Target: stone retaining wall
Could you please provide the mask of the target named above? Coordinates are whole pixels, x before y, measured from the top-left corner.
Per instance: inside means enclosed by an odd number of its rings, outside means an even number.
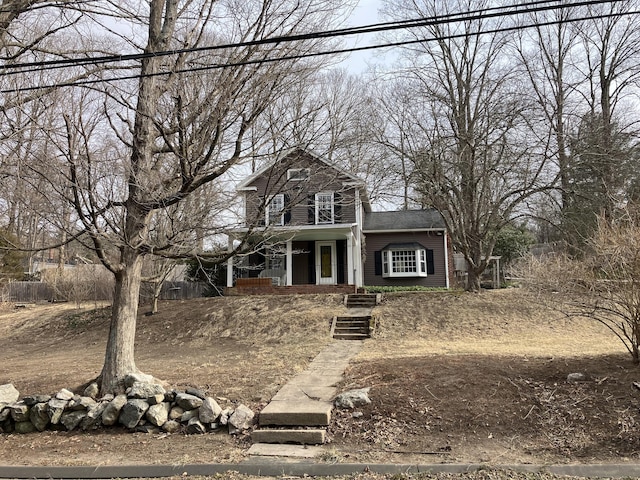
[[[98,399],[98,384],[91,384],[81,396],[63,388],[54,395],[31,395],[22,397],[12,384],[0,385],[0,433],[28,433],[37,431],[65,429],[69,431],[76,429],[91,430],[117,425],[121,425],[133,431],[154,432],[164,431],[170,433],[181,432],[199,434],[226,428],[230,434],[237,434],[250,429],[254,422],[254,412],[243,404],[222,408],[215,399],[196,389],[188,389],[183,392],[173,390],[169,391],[146,375],[132,375],[126,378],[127,393],[115,396],[109,394]]]

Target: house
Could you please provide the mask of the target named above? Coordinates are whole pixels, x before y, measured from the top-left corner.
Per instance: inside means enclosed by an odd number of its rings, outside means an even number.
[[[228,293],[247,293],[287,287],[284,291],[309,291],[318,292],[341,291],[350,292],[366,285],[419,285],[435,287],[449,287],[452,265],[447,232],[442,217],[434,210],[386,212],[373,212],[362,180],[306,150],[294,149],[266,167],[247,178],[238,188],[244,199],[245,225],[228,231],[230,248],[240,238],[251,246],[250,253],[229,259],[227,273]]]

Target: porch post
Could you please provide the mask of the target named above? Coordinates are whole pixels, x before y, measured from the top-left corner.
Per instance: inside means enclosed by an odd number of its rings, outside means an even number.
[[[286,243],[286,285],[289,286],[293,284],[292,280],[293,276],[292,253],[292,241],[290,238]]]
[[[354,254],[353,256],[354,250],[354,236],[351,228],[347,237],[347,268],[348,272],[347,279],[347,285],[354,285]]]
[[[226,281],[227,287],[233,287],[233,256],[228,258],[227,263],[227,279]],[[233,251],[233,240],[231,236],[229,236],[228,239],[228,251]]]

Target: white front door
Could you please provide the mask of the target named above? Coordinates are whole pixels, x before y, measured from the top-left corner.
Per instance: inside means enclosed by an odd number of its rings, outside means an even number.
[[[316,282],[318,285],[327,284],[337,284],[336,267],[336,241],[318,241],[316,244],[315,260],[316,258]]]

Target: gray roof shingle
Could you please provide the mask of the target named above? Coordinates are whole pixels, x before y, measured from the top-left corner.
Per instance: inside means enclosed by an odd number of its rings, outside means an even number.
[[[365,215],[363,231],[408,230],[445,229],[445,224],[443,219],[439,212],[433,209],[427,210],[414,210],[383,212],[369,212]]]

